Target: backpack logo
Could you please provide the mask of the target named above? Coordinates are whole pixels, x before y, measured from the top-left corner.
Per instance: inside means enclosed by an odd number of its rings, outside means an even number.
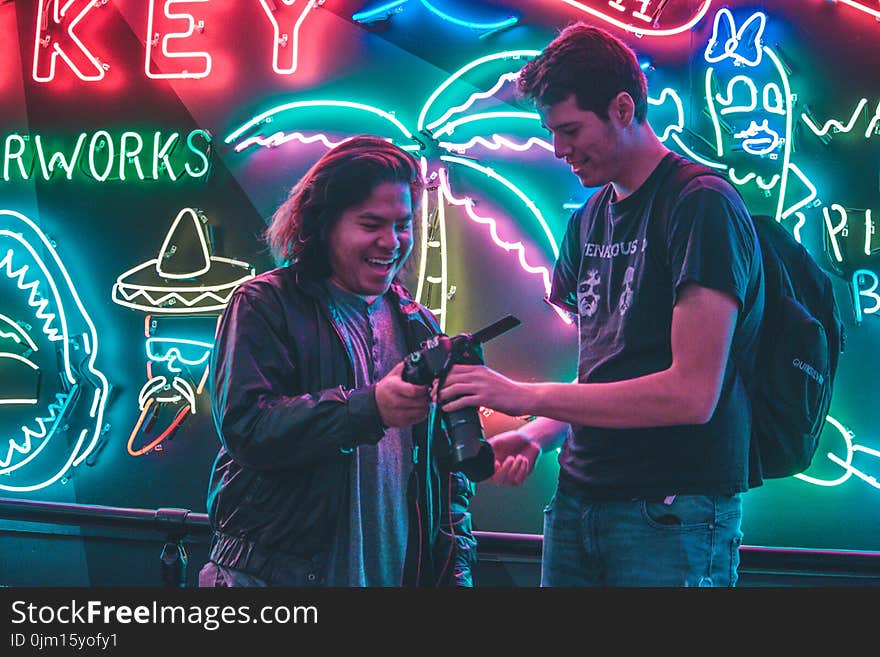
[[[792,365],[797,369],[804,372],[808,376],[815,380],[821,386],[824,382],[824,376],[812,366],[808,363],[796,357],[792,361]]]

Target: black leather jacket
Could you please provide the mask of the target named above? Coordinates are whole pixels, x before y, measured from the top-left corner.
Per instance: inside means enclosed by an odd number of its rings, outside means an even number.
[[[329,313],[323,286],[286,266],[265,273],[240,286],[233,295],[218,328],[211,366],[211,393],[213,417],[222,445],[216,458],[209,486],[208,511],[214,534],[210,557],[216,563],[287,585],[324,584],[324,570],[341,514],[348,512],[350,451],[359,444],[377,443],[385,433],[375,399],[375,385],[353,390],[353,367],[341,336]],[[448,471],[448,441],[435,407],[427,420],[413,427],[414,452],[418,459],[407,487],[411,518],[404,581],[425,586],[472,586],[471,570],[477,558],[468,505],[475,487],[462,473]],[[422,341],[440,331],[435,319],[396,282],[389,291],[402,320],[408,351],[418,349]]]

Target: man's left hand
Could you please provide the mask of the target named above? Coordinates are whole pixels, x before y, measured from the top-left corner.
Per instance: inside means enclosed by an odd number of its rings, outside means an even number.
[[[485,366],[456,364],[451,369],[439,391],[439,401],[444,412],[452,412],[463,408],[483,406],[513,416],[527,414],[525,409],[526,395],[522,384],[512,380]]]

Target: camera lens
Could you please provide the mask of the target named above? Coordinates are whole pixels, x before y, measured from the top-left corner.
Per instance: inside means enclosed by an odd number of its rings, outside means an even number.
[[[484,439],[481,425],[479,419],[477,409],[470,407],[446,414],[447,423],[451,440],[451,458],[454,470],[461,471],[473,481],[481,481],[490,477],[494,474],[494,453],[488,442]]]

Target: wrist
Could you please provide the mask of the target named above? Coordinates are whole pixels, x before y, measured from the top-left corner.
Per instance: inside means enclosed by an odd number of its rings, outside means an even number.
[[[544,450],[544,446],[538,441],[531,438],[528,438],[529,445],[534,448],[535,454],[535,461],[540,457]]]
[[[534,445],[540,454],[553,450],[561,446],[568,432],[569,424],[561,422],[544,417],[536,417],[525,424],[520,430],[521,434],[531,443]]]

